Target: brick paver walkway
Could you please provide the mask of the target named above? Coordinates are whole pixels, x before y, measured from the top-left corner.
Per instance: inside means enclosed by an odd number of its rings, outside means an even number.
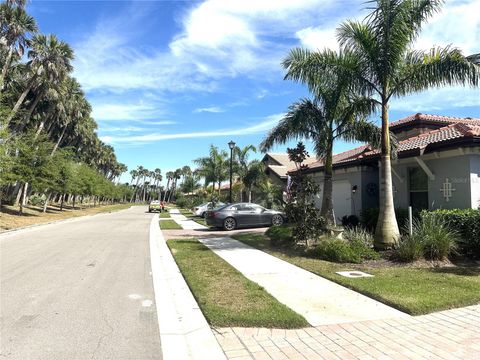
[[[273,359],[277,360],[288,359],[340,359],[344,360],[353,359],[365,360],[392,359],[443,359],[480,360],[480,305],[463,308],[450,310],[417,317],[398,318],[389,320],[374,320],[323,326],[294,330],[243,328],[224,328],[214,330],[218,341],[229,359],[241,360],[248,359]]]

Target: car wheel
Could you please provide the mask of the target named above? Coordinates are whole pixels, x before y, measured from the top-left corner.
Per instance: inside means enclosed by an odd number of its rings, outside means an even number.
[[[280,215],[274,215],[272,218],[272,225],[274,226],[278,226],[282,225],[284,221],[282,216]]]
[[[236,222],[234,218],[228,217],[230,218],[226,218],[223,223],[223,229],[227,231],[229,231],[234,230],[236,226]]]
[[[203,213],[202,212],[200,216],[202,217],[200,218],[205,218],[206,217],[206,213],[204,212]]]

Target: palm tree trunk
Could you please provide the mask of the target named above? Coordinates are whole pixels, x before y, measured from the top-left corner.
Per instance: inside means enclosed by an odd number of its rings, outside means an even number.
[[[31,90],[35,81],[36,77],[34,76],[29,82],[27,87],[23,92],[17,101],[14,107],[8,116],[5,123],[5,126],[8,126],[10,122],[14,117],[15,116],[26,97]]]
[[[388,105],[384,100],[382,103],[382,149],[380,173],[380,199],[379,216],[375,234],[375,247],[378,249],[388,249],[393,247],[398,242],[400,235],[398,226],[395,215],[395,211],[393,197],[393,192],[391,168],[390,147],[389,121],[388,116]]]
[[[43,209],[43,213],[47,213],[46,212],[48,206],[48,202],[50,198],[51,194],[47,192],[45,201]]]
[[[52,151],[51,155],[52,157],[54,153],[55,153],[59,146],[62,140],[67,128],[67,125],[65,125],[61,134],[59,138]]]
[[[329,143],[327,150],[327,154],[325,160],[324,174],[323,189],[322,204],[321,209],[321,216],[325,218],[326,222],[331,225],[334,224],[333,203],[333,143]]]
[[[43,96],[43,91],[40,91],[37,95],[32,103],[31,103],[24,120],[21,124],[18,130],[19,133],[23,131],[23,129],[27,126],[34,111],[39,102]],[[38,131],[35,136],[35,140],[38,137],[39,133]],[[43,124],[43,119],[42,122]]]
[[[9,49],[5,63],[2,69],[2,71],[0,77],[0,93],[3,91],[4,83],[8,69],[10,65],[13,54],[14,47],[12,43]]]

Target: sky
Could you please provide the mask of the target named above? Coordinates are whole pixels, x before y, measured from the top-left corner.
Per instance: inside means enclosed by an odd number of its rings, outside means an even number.
[[[42,33],[53,33],[71,45],[75,52],[74,75],[80,82],[93,108],[93,116],[98,124],[98,133],[101,139],[114,147],[119,161],[126,164],[129,170],[141,165],[150,169],[159,168],[165,173],[188,164],[194,169],[193,159],[207,155],[210,143],[226,150],[231,139],[241,147],[252,144],[257,146],[293,102],[309,95],[304,86],[283,79],[285,73],[281,63],[291,48],[301,46],[313,50],[336,47],[335,28],[346,19],[363,19],[366,13],[364,1],[336,0],[216,0],[194,1],[43,1],[31,0],[26,8],[37,20]],[[414,48],[423,49],[452,44],[468,55],[480,52],[480,0],[449,0],[424,28]],[[480,117],[480,89],[454,87],[431,90],[392,101],[390,108],[390,119],[395,120],[418,112],[441,115]],[[335,152],[347,150],[356,144],[337,142]],[[284,152],[292,143],[274,148],[273,152]],[[379,124],[379,115],[373,115],[371,120]],[[252,158],[261,158],[263,154],[257,153]],[[129,177],[126,173],[121,180],[128,181]]]

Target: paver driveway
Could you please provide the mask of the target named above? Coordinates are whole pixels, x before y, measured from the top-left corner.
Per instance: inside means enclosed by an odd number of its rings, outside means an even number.
[[[153,215],[146,213],[146,207],[135,207],[130,209],[110,214],[76,219],[70,222],[48,225],[17,233],[0,235],[1,261],[1,341],[0,358],[29,360],[34,359],[126,359],[162,359],[154,295],[152,285],[149,251],[149,226]]]

